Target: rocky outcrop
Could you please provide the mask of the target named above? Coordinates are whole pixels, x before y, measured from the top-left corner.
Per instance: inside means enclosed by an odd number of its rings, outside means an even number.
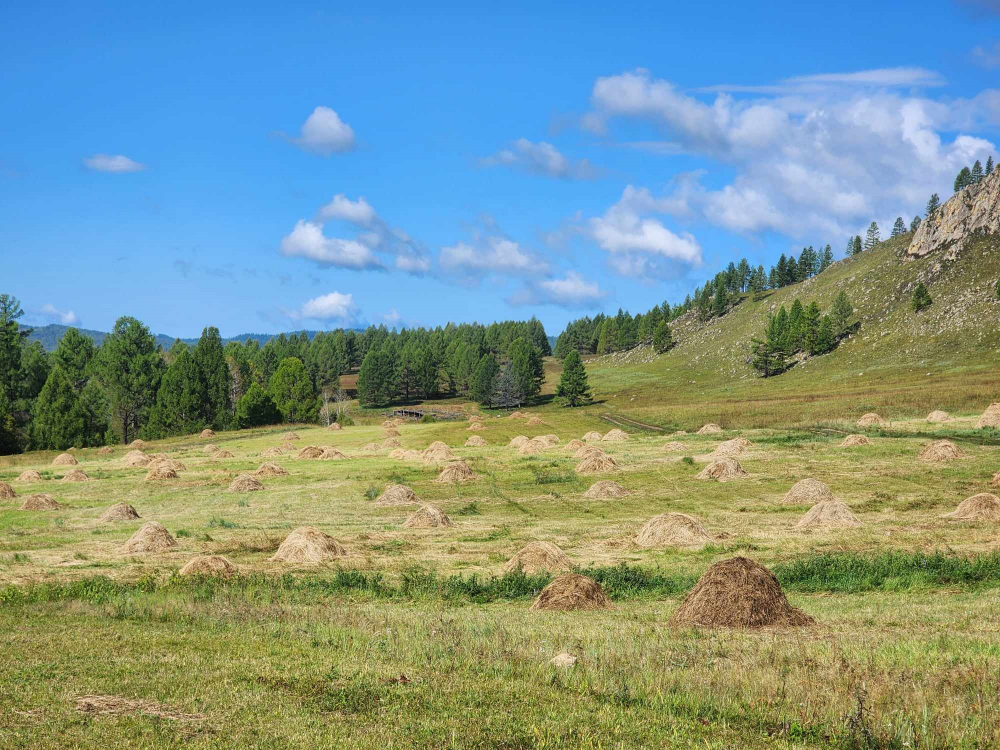
[[[944,251],[949,259],[954,259],[969,239],[977,234],[1000,234],[1000,169],[976,184],[961,190],[918,226],[907,252],[907,258],[920,258],[932,253]]]

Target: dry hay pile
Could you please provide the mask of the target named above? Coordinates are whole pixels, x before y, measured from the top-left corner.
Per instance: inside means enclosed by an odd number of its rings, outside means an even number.
[[[992,403],[985,411],[978,421],[976,427],[977,429],[990,428],[995,428],[1000,429],[1000,403]]]
[[[927,422],[932,423],[945,423],[953,420],[947,412],[940,410],[936,410],[927,415]]]
[[[537,417],[538,416],[533,416],[527,420],[526,425],[529,426],[538,426],[544,424],[541,418]]]
[[[820,501],[816,504],[796,523],[794,528],[801,529],[807,528],[830,529],[850,528],[862,526],[861,521],[854,515],[849,506],[840,500],[834,498]]]
[[[549,662],[550,665],[557,668],[571,668],[575,666],[578,660],[578,657],[567,652],[562,652],[553,657]]]
[[[280,446],[281,449],[287,451],[295,450],[296,446],[293,442],[285,441]]]
[[[32,510],[43,511],[58,510],[61,506],[51,495],[43,493],[31,495],[25,498],[19,510]]]
[[[229,579],[238,573],[237,567],[225,557],[220,555],[202,555],[192,559],[180,569],[179,574],[183,576],[210,576]]]
[[[595,499],[603,499],[624,497],[629,494],[627,490],[617,482],[609,480],[603,480],[595,483],[584,493],[584,497]]]
[[[18,476],[17,481],[26,482],[42,481],[42,475],[36,470],[26,470]]]
[[[867,413],[857,420],[857,427],[861,428],[872,427],[876,427],[883,428],[889,425],[881,416],[876,413]]]
[[[749,475],[736,459],[728,457],[720,457],[711,463],[697,475],[697,479],[714,479],[723,482],[745,478]]]
[[[558,444],[561,442],[559,437],[554,434],[545,434],[547,435],[538,436],[534,438],[543,442],[550,447]]]
[[[212,429],[206,428],[198,435],[202,438],[211,438],[216,436],[216,433]]]
[[[221,449],[212,456],[215,459],[229,459],[234,458],[234,454],[227,450]]]
[[[333,422],[328,426],[328,430],[337,431],[339,431],[343,429],[343,427],[340,423],[334,422]]]
[[[219,450],[219,446],[215,444],[206,444],[203,448],[204,453],[213,454]]]
[[[619,428],[613,428],[600,439],[605,442],[623,442],[629,439],[629,434]]]
[[[298,459],[317,459],[322,457],[323,453],[323,449],[313,446],[306,446],[300,450],[296,457]]]
[[[699,548],[715,541],[698,519],[686,514],[673,512],[659,515],[651,519],[639,529],[636,541],[640,547],[648,548],[669,547],[695,547]]]
[[[134,507],[127,503],[121,502],[109,507],[98,519],[101,522],[109,522],[130,520],[134,520],[140,518],[140,516]]]
[[[320,458],[324,460],[343,460],[347,458],[346,455],[335,448],[327,446],[323,448]]]
[[[550,446],[540,438],[532,438],[521,444],[518,449],[518,453],[522,455],[533,455],[541,453]]]
[[[179,546],[173,536],[159,522],[151,521],[144,524],[121,548],[122,554],[135,554],[163,552]]]
[[[317,563],[336,558],[346,556],[347,552],[334,538],[313,527],[307,526],[298,528],[291,532],[281,544],[270,560],[275,562],[296,563]]]
[[[685,450],[685,446],[683,443],[676,441],[672,441],[667,443],[663,446],[663,450],[667,452],[681,452]]]
[[[445,527],[451,527],[455,525],[450,518],[441,510],[434,505],[424,504],[403,523],[404,528],[417,529]]]
[[[389,428],[385,430],[383,434],[385,438],[398,438],[402,435],[398,430]]]
[[[89,481],[89,476],[83,471],[79,469],[73,469],[62,477],[62,482],[84,482]]]
[[[366,453],[374,453],[379,451],[383,448],[379,443],[371,442],[362,446],[359,450]]]
[[[555,544],[543,541],[536,541],[528,544],[513,556],[503,567],[503,574],[512,573],[519,570],[528,575],[533,575],[541,572],[560,573],[569,572],[572,566],[570,560],[562,550]]]
[[[867,436],[858,434],[847,435],[839,447],[849,447],[868,446],[872,444],[872,442]]]
[[[939,440],[931,443],[923,449],[919,456],[920,460],[940,462],[961,458],[965,456],[954,443],[948,440]]]
[[[821,481],[811,478],[799,480],[784,496],[782,502],[787,504],[810,505],[835,499],[833,494],[829,487]]]
[[[618,464],[608,455],[601,453],[592,453],[583,459],[574,469],[577,474],[585,475],[607,473],[619,470]]]
[[[477,479],[478,477],[467,463],[463,461],[457,461],[447,465],[441,472],[435,481],[439,483],[460,483]]]
[[[424,462],[431,463],[435,463],[453,460],[457,457],[447,445],[439,441],[435,441],[426,449],[421,453],[421,457]]]
[[[114,453],[114,449],[110,446],[104,446],[97,450],[97,454],[102,456],[111,455]]]
[[[612,604],[598,582],[586,576],[573,573],[566,573],[559,576],[543,589],[531,606],[531,610],[547,610],[560,611],[613,609]]]
[[[394,419],[387,419],[381,423],[382,428],[390,429],[398,426],[399,422]]]
[[[508,444],[509,447],[514,447],[519,448],[529,441],[528,437],[522,435],[518,435],[510,440]]]
[[[467,429],[469,431],[481,431],[486,429],[486,426],[480,422],[476,421],[476,422],[471,423]]]
[[[0,482],[0,499],[13,499],[17,497],[16,493],[12,487],[8,484],[4,482]]]
[[[718,425],[714,423],[708,423],[698,430],[697,434],[701,435],[714,434],[718,434],[723,432],[722,428]]]
[[[407,450],[400,448],[398,448],[390,452],[389,457],[394,459],[412,461],[416,461],[421,459],[422,455],[420,451],[412,450]]]
[[[594,455],[603,456],[608,455],[600,448],[593,445],[583,445],[574,453],[573,457],[577,459],[583,459]]]
[[[256,477],[271,477],[288,476],[289,472],[282,467],[272,462],[265,462],[258,467],[252,474]]]
[[[249,474],[240,474],[229,485],[227,491],[233,493],[260,491],[264,489],[264,485],[256,478]]]
[[[75,457],[68,453],[64,453],[59,455],[53,460],[52,465],[57,466],[74,466],[78,464],[78,462]]]
[[[484,417],[478,414],[473,414],[468,417],[467,421],[471,423],[471,422],[482,421]]]
[[[597,431],[589,431],[583,435],[582,440],[586,442],[597,442],[602,440],[602,434]]]
[[[156,457],[151,460],[149,466],[151,468],[158,466],[166,467],[176,472],[187,471],[187,466],[178,460],[166,457]]]
[[[127,447],[134,450],[143,450],[147,446],[146,442],[140,439],[136,439],[129,443]]]
[[[790,605],[775,576],[766,567],[744,557],[739,556],[713,564],[703,575],[670,620],[675,624],[715,627],[750,628],[773,626],[802,626],[814,624],[813,618]]]
[[[150,469],[145,477],[145,481],[153,481],[177,479],[178,475],[176,471],[161,463],[156,463],[151,465]]]
[[[287,442],[290,441],[301,440],[300,436],[295,432],[285,432],[281,437],[282,440]]]
[[[484,447],[488,446],[487,441],[478,435],[474,435],[469,437],[465,443],[465,447]]]
[[[1000,498],[990,493],[979,493],[962,501],[954,511],[940,516],[944,518],[973,521],[980,520],[1000,521]]]
[[[404,485],[392,484],[385,488],[381,495],[375,501],[377,506],[389,507],[394,506],[406,506],[420,503],[419,498],[412,489]]]
[[[718,445],[712,453],[716,456],[738,456],[743,454],[753,445],[747,438],[740,437],[722,442]]]
[[[511,413],[508,417],[509,419],[522,418],[526,416],[524,413],[519,410],[515,410],[515,411]]]
[[[272,458],[277,457],[283,455],[283,451],[279,448],[275,447],[271,447],[261,453],[261,457],[268,458]]]
[[[76,698],[76,712],[93,716],[102,715],[118,716],[123,715],[142,714],[159,719],[179,721],[200,721],[206,718],[203,714],[189,714],[180,712],[153,701],[130,699],[117,696],[97,695],[89,695]]]
[[[401,446],[401,442],[396,438],[388,438],[383,441],[382,446],[386,448],[397,448]]]

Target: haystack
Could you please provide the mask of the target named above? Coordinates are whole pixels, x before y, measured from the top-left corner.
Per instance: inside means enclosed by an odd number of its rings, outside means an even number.
[[[604,442],[621,442],[629,440],[629,434],[620,429],[614,428],[604,435],[601,439]]]
[[[718,425],[714,423],[708,423],[698,430],[697,434],[701,435],[714,434],[718,434],[723,432],[722,428]]]
[[[238,573],[237,567],[225,557],[220,555],[205,555],[195,557],[180,569],[179,576],[209,576],[229,579]]]
[[[985,411],[978,421],[976,427],[977,429],[990,428],[1000,429],[1000,403],[992,403]]]
[[[394,429],[386,429],[384,432],[384,437],[389,438],[400,438],[401,434],[398,430]]]
[[[430,444],[426,450],[448,450],[450,449],[448,445],[442,441],[435,441]]]
[[[686,449],[684,444],[680,442],[676,441],[672,441],[667,443],[663,446],[663,450],[667,452],[681,452]]]
[[[814,624],[813,618],[790,605],[775,576],[765,567],[747,558],[738,556],[712,565],[702,576],[670,620],[675,624],[714,627],[750,628],[774,626],[802,626]]]
[[[301,439],[299,435],[295,432],[286,432],[280,437],[284,441],[293,441]]]
[[[397,448],[401,446],[400,440],[396,438],[388,438],[383,441],[382,446],[386,448]]]
[[[953,420],[947,412],[940,410],[935,410],[928,414],[927,418],[927,422],[932,423],[945,423]]]
[[[43,493],[27,496],[21,505],[19,510],[30,510],[45,511],[58,510],[61,506],[51,495]]]
[[[89,480],[89,476],[83,471],[79,469],[73,469],[63,476],[62,481],[65,482],[85,482]]]
[[[535,455],[541,453],[546,450],[549,446],[546,442],[539,438],[532,438],[520,445],[517,452],[522,455]]]
[[[220,449],[213,454],[212,458],[217,459],[229,459],[234,458],[234,454],[229,451],[224,449]]]
[[[520,570],[527,575],[533,575],[541,572],[558,573],[570,572],[572,566],[570,560],[558,546],[550,542],[542,541],[535,541],[528,544],[513,556],[504,566],[502,570],[505,575]]]
[[[518,418],[522,418],[526,415],[525,414],[519,410],[515,410],[515,411],[511,413],[508,417],[510,419]]]
[[[145,478],[145,481],[151,481],[170,480],[179,478],[177,472],[162,463],[152,464]]]
[[[187,471],[187,466],[178,460],[170,458],[162,458],[158,457],[152,459],[149,464],[150,469],[157,466],[168,468],[175,472]]]
[[[339,431],[343,429],[343,426],[337,422],[333,422],[328,426],[328,430]]]
[[[42,480],[41,474],[35,470],[26,470],[18,476],[17,481],[26,482],[36,482]]]
[[[296,563],[317,563],[345,556],[347,552],[334,538],[313,527],[307,526],[295,529],[287,536],[270,560],[275,562]]]
[[[404,524],[404,528],[418,529],[444,527],[451,527],[455,525],[450,518],[441,510],[434,505],[425,504],[409,517]]]
[[[603,480],[597,482],[590,486],[584,494],[584,497],[594,499],[604,499],[624,497],[629,494],[627,490],[617,482],[609,480]]]
[[[473,414],[468,417],[467,421],[471,423],[471,422],[482,421],[484,417],[478,414]]]
[[[867,413],[857,420],[857,427],[861,428],[874,427],[883,428],[888,426],[888,424],[881,416],[876,413]]]
[[[575,610],[601,610],[614,608],[598,582],[586,576],[573,573],[565,573],[554,580],[544,588],[531,606],[532,610],[568,611]]]
[[[474,435],[469,437],[465,443],[465,447],[484,447],[488,446],[487,441],[478,435]]]
[[[648,548],[671,547],[683,547],[700,548],[715,541],[698,519],[686,514],[673,512],[661,514],[651,519],[639,529],[636,541],[640,547]]]
[[[939,440],[931,443],[923,449],[919,456],[920,460],[939,462],[948,461],[964,457],[964,455],[958,447],[952,442],[948,440]]]
[[[569,450],[574,452],[585,446],[585,444],[582,440],[578,439],[572,439],[566,444],[565,448]]]
[[[799,480],[784,496],[782,502],[787,504],[806,505],[813,505],[820,502],[835,499],[833,493],[826,484],[821,481],[811,478]]]
[[[529,441],[528,437],[520,435],[511,439],[507,446],[519,448]]]
[[[256,491],[260,491],[264,489],[264,485],[260,481],[250,474],[240,474],[230,484],[227,491],[233,493],[239,493]]]
[[[347,458],[346,455],[335,448],[327,446],[323,448],[320,458],[324,460],[343,460]]]
[[[537,417],[538,416],[533,416],[528,419],[526,423],[527,426],[538,426],[544,424],[541,418]]]
[[[558,445],[561,441],[557,435],[553,434],[545,434],[547,435],[538,436],[534,439],[540,440],[548,446],[553,446]]]
[[[110,446],[104,446],[98,449],[97,454],[101,456],[111,455],[114,453],[114,449]]]
[[[406,506],[420,503],[419,498],[412,489],[404,485],[392,484],[385,488],[381,495],[375,501],[377,506],[387,507],[396,506]]]
[[[600,456],[606,456],[603,450],[596,446],[592,445],[583,445],[574,453],[573,457],[577,459],[584,459],[595,455]]]
[[[253,473],[255,477],[271,477],[288,476],[289,472],[282,467],[272,462],[265,462],[258,467]]]
[[[436,441],[422,452],[421,456],[424,461],[428,463],[435,463],[453,460],[457,457],[447,445],[440,441]]]
[[[867,436],[858,434],[847,435],[840,445],[840,447],[855,447],[872,445],[872,441]]]
[[[447,465],[439,475],[436,481],[440,483],[459,483],[477,479],[478,477],[467,463],[463,461],[457,461]]]
[[[288,451],[295,450],[296,446],[293,442],[285,441],[280,446],[281,450]]]
[[[595,453],[587,456],[574,468],[578,474],[585,475],[607,473],[619,470],[618,464],[610,457],[602,453],[600,454]]]
[[[283,455],[283,451],[279,448],[275,447],[272,447],[267,449],[261,453],[261,457],[268,458],[272,458],[277,457]]]
[[[206,428],[200,434],[200,438],[211,438],[216,436],[216,433],[212,429]]]
[[[179,545],[172,535],[159,522],[151,521],[144,524],[121,548],[122,554],[137,554],[162,552],[167,551]]]
[[[383,448],[379,443],[371,442],[362,446],[359,450],[366,453],[375,453],[381,450]]]
[[[409,450],[398,448],[390,452],[389,457],[393,459],[413,461],[421,460],[421,451]]]
[[[17,497],[16,493],[12,487],[8,484],[4,482],[0,482],[0,498],[5,500],[9,499],[13,499]]]
[[[204,453],[213,454],[219,450],[219,446],[215,444],[206,444],[203,448]]]
[[[382,427],[387,429],[396,427],[398,423],[395,419],[388,419],[381,423]]]
[[[602,434],[597,431],[589,431],[583,435],[582,440],[586,442],[597,442],[602,440]]]
[[[482,422],[476,421],[470,424],[467,429],[469,431],[481,431],[486,429],[486,427]]]
[[[134,507],[125,502],[121,502],[109,507],[98,519],[101,522],[110,522],[132,520],[140,518],[140,516]]]
[[[817,503],[796,523],[794,528],[800,529],[809,528],[828,529],[851,528],[861,526],[861,522],[846,504],[840,500],[835,498],[823,500]]]
[[[53,460],[52,465],[57,466],[74,466],[78,464],[78,462],[75,457],[68,453],[64,453],[59,455]]]
[[[979,493],[962,501],[953,512],[941,515],[941,517],[959,520],[975,521],[979,520],[1000,521],[1000,498],[990,493]]]
[[[723,442],[718,445],[712,453],[716,456],[738,456],[744,454],[752,445],[751,441],[742,437],[738,437]]]
[[[127,447],[133,450],[144,450],[148,443],[140,439],[136,439],[129,443]]]
[[[745,478],[749,475],[736,459],[728,457],[720,457],[715,460],[699,473],[696,478],[701,479],[714,479],[723,482]]]
[[[300,450],[296,457],[298,459],[317,459],[322,457],[323,453],[323,449],[313,446],[306,446]]]
[[[553,657],[549,662],[550,665],[557,668],[571,668],[575,666],[578,660],[576,656],[567,652],[562,652]]]
[[[146,454],[139,450],[132,450],[125,455],[122,460],[125,466],[135,468],[142,468],[148,466],[152,459]]]

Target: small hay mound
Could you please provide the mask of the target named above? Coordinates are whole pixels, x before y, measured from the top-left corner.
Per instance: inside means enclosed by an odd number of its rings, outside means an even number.
[[[481,431],[486,429],[486,426],[480,422],[476,421],[471,423],[467,429],[469,431]]]
[[[663,450],[667,452],[682,452],[685,450],[685,446],[683,443],[676,441],[672,441],[667,443],[663,446]]]
[[[178,478],[178,473],[163,463],[154,463],[151,467],[146,476],[144,481],[151,481],[170,480]]]
[[[582,440],[586,442],[597,442],[602,440],[602,434],[597,431],[589,431],[583,435]]]
[[[715,627],[750,628],[774,626],[802,626],[814,624],[813,618],[790,605],[775,576],[766,567],[744,557],[739,556],[713,564],[708,568],[671,618],[673,624]]]
[[[456,457],[450,448],[442,443],[435,443],[423,451],[421,455],[422,460],[427,463],[437,463],[454,460]]]
[[[360,448],[360,451],[368,453],[374,453],[380,451],[382,447],[379,443],[371,442],[364,445]]]
[[[458,483],[475,480],[478,477],[467,463],[463,461],[457,461],[447,465],[441,472],[435,481],[439,483]]]
[[[275,562],[296,563],[317,563],[345,556],[347,552],[334,538],[313,527],[306,526],[298,528],[291,532],[281,544],[270,560]]]
[[[445,527],[453,527],[454,523],[443,511],[433,505],[425,504],[409,517],[403,525],[404,528],[417,529]]]
[[[179,576],[209,576],[229,579],[238,573],[237,567],[225,557],[220,555],[202,555],[192,559],[180,569]]]
[[[211,438],[216,436],[216,433],[211,429],[205,428],[200,434],[200,438]]]
[[[114,449],[110,446],[104,446],[98,449],[97,454],[101,456],[111,455],[114,453]]]
[[[285,441],[280,446],[281,449],[287,451],[295,450],[296,446],[293,442]]]
[[[27,470],[18,475],[17,481],[26,482],[34,482],[43,480],[41,474],[35,470]]]
[[[952,421],[951,417],[947,412],[940,410],[936,410],[927,415],[927,422],[932,423],[944,423]]]
[[[488,444],[486,440],[481,437],[477,435],[474,435],[469,437],[465,443],[465,447],[486,447]]]
[[[847,435],[840,445],[840,447],[851,447],[868,446],[872,445],[872,441],[867,436],[858,434]]]
[[[227,450],[221,449],[214,453],[212,457],[215,459],[229,459],[234,458],[234,454]]]
[[[609,480],[603,480],[595,483],[584,493],[584,497],[595,499],[603,499],[624,497],[629,494],[627,490],[617,482]]]
[[[140,518],[140,516],[134,507],[127,503],[121,502],[109,507],[98,519],[101,522],[110,522],[132,520]]]
[[[0,498],[5,500],[9,499],[13,499],[17,497],[16,493],[12,487],[8,484],[4,482],[0,482]]]
[[[527,426],[538,426],[544,424],[541,418],[535,416],[528,419],[526,423]]]
[[[697,434],[701,435],[714,434],[718,434],[723,432],[722,428],[718,425],[714,423],[708,423],[698,430]]]
[[[728,457],[720,457],[711,463],[697,475],[697,479],[713,479],[723,482],[745,478],[749,475],[736,459]]]
[[[522,435],[518,435],[510,440],[507,446],[512,447],[519,448],[529,441],[528,437]]]
[[[62,507],[50,494],[40,493],[27,496],[21,505],[19,510],[27,510],[46,511],[57,510]]]
[[[821,501],[817,503],[796,523],[794,528],[801,529],[807,528],[832,529],[851,528],[861,526],[861,522],[844,502],[834,498]]]
[[[836,499],[829,487],[821,481],[811,478],[799,480],[784,496],[782,502],[787,504],[806,505],[813,505],[820,502]]]
[[[504,566],[502,570],[504,574],[512,573],[519,570],[528,576],[543,572],[556,573],[570,572],[572,566],[569,558],[558,546],[550,542],[542,541],[535,541],[528,544],[513,556]]]
[[[540,438],[532,438],[521,444],[518,449],[518,453],[522,455],[535,455],[541,453],[550,446]]]
[[[134,439],[127,447],[134,450],[144,450],[148,443],[140,439]]]
[[[549,662],[550,665],[557,668],[571,668],[575,666],[579,658],[567,652],[561,652],[561,653],[552,658]]]
[[[962,458],[964,455],[954,443],[948,440],[939,440],[931,443],[923,449],[919,456],[920,460],[940,462]]]
[[[629,434],[619,428],[614,428],[604,435],[601,439],[604,442],[623,442],[629,439]]]
[[[381,423],[381,427],[388,429],[393,428],[397,426],[397,422],[391,419],[387,419]]]
[[[484,417],[478,414],[473,414],[469,416],[467,421],[471,423],[471,422],[482,421]]]
[[[640,547],[648,548],[669,547],[685,547],[700,548],[715,541],[698,519],[686,514],[673,512],[661,514],[651,519],[639,529],[636,541]]]
[[[78,464],[78,462],[75,457],[68,453],[64,453],[59,455],[53,460],[52,465],[57,466],[74,466]]]
[[[289,472],[282,467],[272,462],[265,462],[258,467],[253,473],[255,477],[271,477],[288,476]]]
[[[876,413],[867,413],[857,420],[857,427],[861,428],[872,427],[884,428],[888,424],[881,416]]]
[[[258,491],[264,490],[264,486],[260,481],[250,474],[240,474],[232,481],[227,490],[228,492],[235,493]]]
[[[392,484],[385,488],[381,495],[375,501],[377,506],[387,507],[396,506],[406,506],[420,503],[419,498],[412,489],[404,485]]]
[[[148,466],[152,460],[150,456],[139,450],[132,450],[125,455],[123,459],[123,464],[128,467],[137,468],[143,468]]]
[[[723,442],[718,445],[712,453],[716,456],[738,456],[744,454],[752,445],[751,441],[742,437],[738,437]]]
[[[407,450],[400,448],[398,448],[390,452],[389,457],[394,459],[412,461],[416,461],[421,459],[421,452],[414,450]]]
[[[342,460],[347,458],[346,455],[335,448],[331,447],[324,447],[320,458],[324,460]]]
[[[323,455],[323,449],[313,446],[306,446],[300,450],[296,457],[298,459],[320,459]]]
[[[116,716],[121,715],[142,714],[159,719],[179,721],[200,721],[206,718],[203,714],[193,714],[181,713],[154,701],[130,699],[117,696],[97,695],[77,697],[76,708],[77,712],[93,716],[102,715],[109,715]]]
[[[543,442],[550,447],[558,444],[561,442],[559,437],[554,434],[547,434],[534,438]]]
[[[153,458],[148,466],[151,468],[158,466],[166,467],[176,472],[187,471],[187,466],[178,460],[170,458]]]
[[[573,573],[566,573],[559,576],[543,589],[531,606],[532,610],[566,611],[579,610],[598,610],[613,609],[612,604],[598,582],[586,576]]]
[[[339,431],[343,429],[343,427],[340,423],[334,422],[328,426],[328,430],[337,431]]]
[[[992,403],[985,411],[978,421],[976,427],[977,429],[990,428],[1000,429],[1000,403]]]
[[[942,518],[973,521],[981,520],[1000,521],[1000,498],[991,493],[979,493],[962,501],[953,512],[941,515]]]
[[[384,438],[397,438],[401,437],[401,433],[397,430],[392,428],[384,430]]]
[[[396,438],[388,438],[383,441],[382,446],[386,448],[397,448],[401,447],[401,442]]]
[[[62,481],[65,482],[84,482],[89,481],[89,476],[83,471],[79,469],[73,469],[63,476]]]
[[[522,418],[526,415],[525,414],[519,410],[515,410],[515,411],[511,413],[508,417],[509,419]]]
[[[211,455],[220,450],[218,445],[214,444],[206,444],[203,449],[204,452]]]
[[[272,458],[282,456],[284,451],[277,447],[273,447],[266,450],[261,453],[261,457],[268,458]]]
[[[592,445],[583,445],[575,452],[573,457],[577,459],[584,459],[595,455],[600,456],[606,456],[603,450],[596,446]]]
[[[151,521],[144,524],[121,548],[122,554],[137,554],[163,552],[179,546],[176,540],[159,522]]]
[[[301,439],[299,435],[295,432],[286,432],[280,437],[284,441],[293,441]]]
[[[585,475],[607,473],[617,471],[619,468],[618,464],[610,457],[602,453],[600,454],[595,453],[589,455],[582,460],[574,469],[578,474]]]
[[[572,439],[566,444],[565,448],[569,450],[574,452],[585,446],[585,444],[582,440],[578,439]]]
[[[445,443],[441,441],[435,441],[430,444],[426,450],[448,450],[449,446]]]

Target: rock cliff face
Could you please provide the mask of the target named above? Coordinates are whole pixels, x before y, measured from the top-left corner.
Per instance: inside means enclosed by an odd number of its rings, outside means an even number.
[[[1000,234],[1000,169],[977,184],[963,189],[940,207],[934,214],[923,221],[915,233],[907,252],[908,258],[919,258],[934,252],[944,251],[950,259],[955,258],[969,238],[976,234]]]

